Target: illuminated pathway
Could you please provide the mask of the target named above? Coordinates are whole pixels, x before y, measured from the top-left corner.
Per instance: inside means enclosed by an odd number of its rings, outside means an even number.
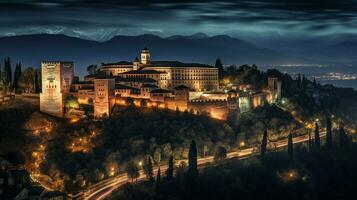
[[[72,197],[74,199],[97,200],[101,200],[104,199],[110,195],[114,190],[131,181],[130,180],[125,173],[112,178],[107,179],[92,186],[85,191],[77,194]],[[258,149],[256,147],[253,147],[227,153],[227,159],[231,159],[235,158],[240,159],[245,159],[251,157],[255,155]],[[203,158],[199,158],[197,161],[198,166],[201,167],[214,161],[214,157],[212,156]],[[309,137],[307,134],[302,136],[298,136],[293,138],[293,142],[294,144],[308,141]],[[288,140],[284,139],[274,143],[275,148],[281,148],[287,146]],[[140,175],[137,181],[141,181],[146,179],[146,177],[142,170],[140,170]],[[162,173],[166,173],[165,172],[168,166],[163,164],[160,168]],[[325,137],[326,133],[325,131],[320,132],[320,137]],[[175,163],[186,162],[188,160],[179,160]],[[154,172],[158,171],[156,166],[156,168],[154,168]]]

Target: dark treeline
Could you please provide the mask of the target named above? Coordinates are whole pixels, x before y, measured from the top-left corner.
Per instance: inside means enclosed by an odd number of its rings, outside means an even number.
[[[0,90],[2,90],[6,92],[11,91],[18,93],[25,92],[29,93],[30,92],[40,93],[40,83],[41,82],[40,77],[40,71],[30,67],[26,68],[23,72],[21,62],[16,64],[14,72],[13,70],[12,70],[10,58],[5,58],[2,68],[0,64]]]
[[[357,172],[355,169],[357,166],[357,146],[345,132],[342,126],[339,131],[333,134],[333,140],[331,144],[327,144],[311,149],[308,144],[304,144],[294,145],[292,141],[292,134],[289,135],[289,140],[286,152],[266,153],[264,149],[264,156],[256,157],[241,161],[226,161],[220,165],[207,167],[203,169],[192,178],[192,168],[196,165],[180,166],[176,168],[176,176],[172,179],[163,179],[160,183],[160,188],[154,187],[151,184],[143,183],[135,185],[127,185],[113,194],[109,199],[138,200],[154,200],[163,199],[167,200],[190,199],[220,199],[224,200],[239,199],[338,199],[350,199],[354,194],[354,189],[357,184]],[[261,147],[266,146],[264,138]],[[192,159],[189,163],[195,163]],[[189,154],[194,153],[194,151],[190,151]],[[194,155],[189,157],[194,159]]]

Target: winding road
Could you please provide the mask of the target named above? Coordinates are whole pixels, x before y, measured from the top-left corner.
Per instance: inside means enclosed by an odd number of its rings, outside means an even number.
[[[92,186],[85,191],[69,197],[73,199],[96,200],[102,200],[109,196],[113,191],[127,183],[131,181],[126,174],[121,174],[117,176],[109,179],[107,179]],[[232,152],[229,152],[226,159],[244,159],[249,158],[256,155],[256,148],[252,147],[247,148]],[[203,158],[199,158],[197,161],[198,167],[203,167],[208,164],[214,162],[214,157],[212,156]],[[293,143],[295,144],[305,142],[309,140],[309,135],[304,135],[302,136],[298,136],[293,138]],[[283,139],[274,143],[274,148],[281,148],[287,146],[288,142],[287,139]],[[140,170],[140,175],[137,181],[142,181],[146,179],[146,177],[143,171],[144,170]],[[162,173],[166,173],[165,172],[168,166],[166,165],[161,165],[160,169]],[[326,132],[322,131],[319,137],[326,137]],[[186,162],[188,160],[179,160],[175,163]],[[158,168],[154,168],[154,172],[156,172]]]

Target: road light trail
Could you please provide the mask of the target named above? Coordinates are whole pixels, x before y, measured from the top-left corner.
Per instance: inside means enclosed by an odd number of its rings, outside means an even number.
[[[106,180],[94,185],[89,189],[82,195],[78,195],[75,199],[96,200],[102,200],[109,196],[113,191],[131,181],[126,174],[121,174],[114,178]],[[252,147],[244,149],[228,153],[226,159],[233,159],[235,158],[240,160],[249,158],[255,155],[255,150],[258,148]],[[198,167],[204,167],[206,164],[214,162],[214,156],[209,156],[204,158],[199,158],[197,161]],[[293,138],[293,143],[295,144],[305,142],[309,140],[309,135],[303,135],[299,136]],[[288,144],[288,139],[284,139],[279,141],[275,142],[275,147],[278,148],[286,147]],[[142,181],[146,179],[143,169],[139,171],[140,174],[137,180],[138,182]],[[159,166],[163,175],[169,166],[165,165]],[[319,137],[326,137],[326,131],[322,131]],[[186,160],[178,160],[177,163],[184,162],[189,162]],[[154,176],[158,168],[158,167],[154,167]]]

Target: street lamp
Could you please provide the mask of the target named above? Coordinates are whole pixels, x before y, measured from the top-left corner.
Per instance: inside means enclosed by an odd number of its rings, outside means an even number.
[[[240,147],[244,147],[245,146],[245,142],[243,141],[240,142]]]

